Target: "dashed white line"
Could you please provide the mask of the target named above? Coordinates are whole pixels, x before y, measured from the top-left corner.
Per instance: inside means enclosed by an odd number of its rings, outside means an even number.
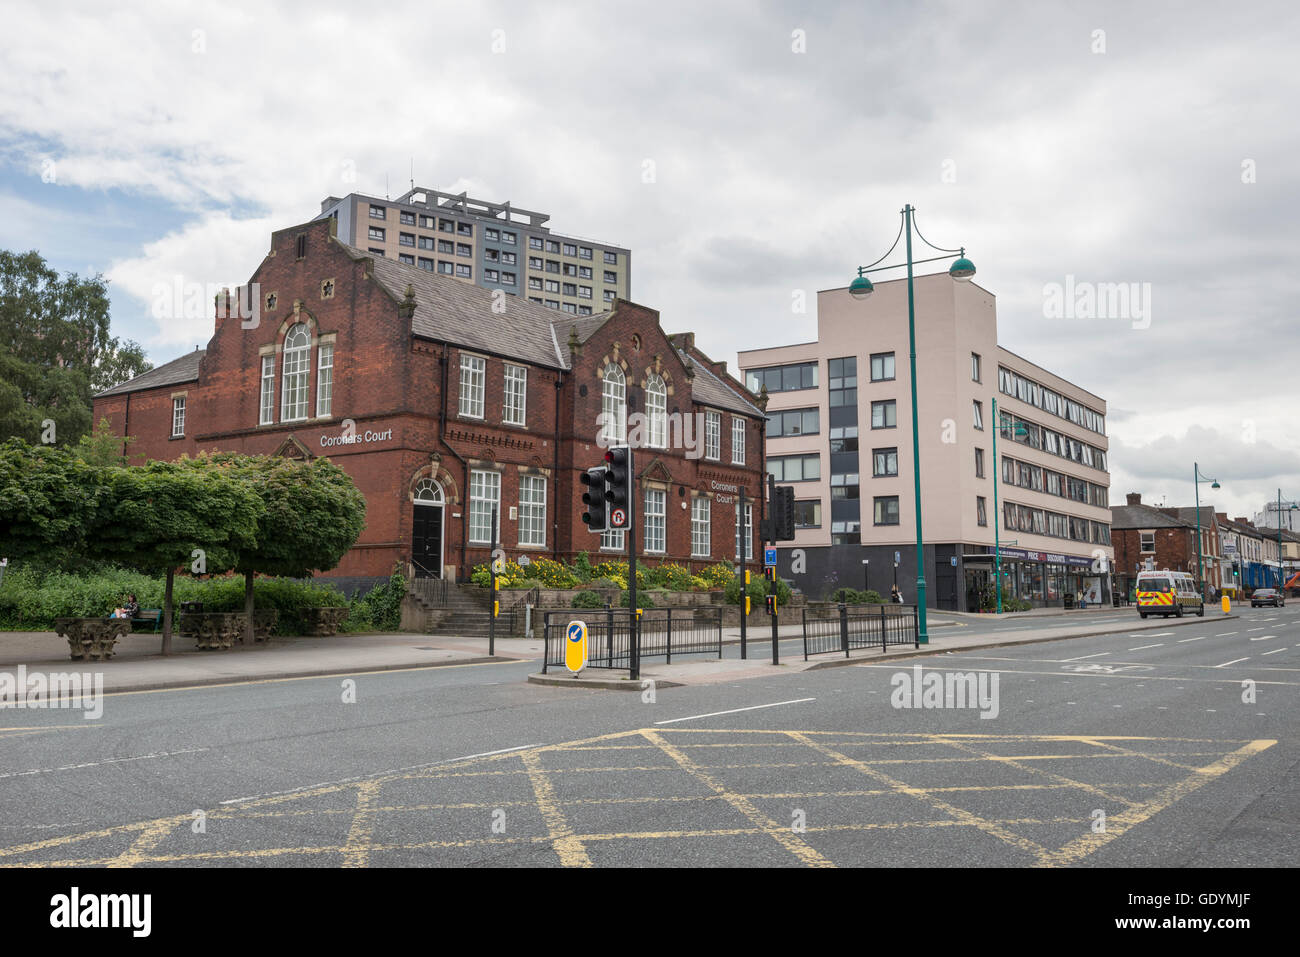
[[[1277,637],[1276,635],[1265,635],[1251,638],[1248,640],[1253,641],[1266,640],[1271,639]]]
[[[1130,651],[1142,650],[1152,648],[1162,647],[1164,643],[1155,643],[1157,644],[1146,645],[1128,649]]]
[[[1213,637],[1222,637],[1233,636],[1238,633],[1234,631],[1235,632],[1221,633]]]
[[[12,772],[0,774],[0,779],[38,774],[80,769],[112,764],[166,757],[178,755],[205,752],[209,748],[199,748],[165,752],[159,752],[136,756],[106,759],[101,761],[82,763],[55,767]]]
[[[1261,627],[1247,629],[1248,632],[1263,630],[1268,626],[1259,626]]]
[[[1275,650],[1263,653],[1261,656],[1266,656],[1282,652],[1288,649],[1280,648]]]
[[[1063,659],[1062,662],[1069,662],[1085,660],[1092,658],[1106,656],[1110,655],[1110,652],[1100,653],[1068,659]]]
[[[1198,637],[1185,639],[1180,639],[1178,643],[1185,643],[1193,641],[1202,640],[1208,636],[1202,636]]]
[[[797,703],[801,703],[816,700],[814,697],[795,699],[767,704],[710,713],[663,720],[654,723],[660,725],[704,718],[731,714]]]
[[[1226,667],[1229,665],[1241,662],[1247,660],[1249,660],[1249,656],[1237,659],[1218,665],[1213,667],[1220,668]]]

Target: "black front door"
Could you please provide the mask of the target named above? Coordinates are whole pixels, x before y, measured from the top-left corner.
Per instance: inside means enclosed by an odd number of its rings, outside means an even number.
[[[412,547],[412,559],[416,577],[441,577],[441,550],[443,507],[417,504],[414,508]]]

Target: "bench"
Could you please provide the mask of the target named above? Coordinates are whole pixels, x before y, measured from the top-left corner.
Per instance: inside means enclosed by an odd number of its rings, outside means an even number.
[[[162,609],[155,608],[153,609],[141,609],[139,615],[131,619],[132,631],[137,625],[150,626],[153,633],[157,633],[161,627],[163,616]]]

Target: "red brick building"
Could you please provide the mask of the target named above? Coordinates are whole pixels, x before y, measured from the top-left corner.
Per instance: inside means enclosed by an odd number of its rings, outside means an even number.
[[[310,457],[325,455],[348,471],[367,499],[366,529],[334,576],[385,576],[397,565],[409,573],[465,579],[474,565],[488,561],[494,536],[509,556],[570,558],[580,552],[622,551],[622,534],[593,535],[581,521],[579,474],[604,459],[598,436],[619,440],[625,433],[638,448],[638,553],[650,561],[671,560],[694,567],[737,557],[737,492],[754,501],[762,492],[763,413],[754,396],[694,346],[693,334],[665,335],[655,311],[621,299],[605,314],[578,317],[363,252],[337,240],[332,219],[273,232],[270,251],[245,287],[217,302],[214,334],[207,345],[95,397],[95,421],[107,417],[116,433],[131,436],[130,460],[172,459],[206,449]],[[754,506],[747,534],[751,558],[759,515]]]
[[[1112,506],[1111,539],[1115,551],[1114,568],[1116,593],[1127,593],[1136,580],[1137,573],[1149,565],[1154,569],[1186,572],[1197,578],[1199,565],[1207,591],[1212,594],[1224,586],[1219,523],[1212,506],[1202,506],[1200,510],[1200,553],[1198,558],[1196,507],[1155,507],[1142,504],[1140,493],[1128,493],[1125,506]]]

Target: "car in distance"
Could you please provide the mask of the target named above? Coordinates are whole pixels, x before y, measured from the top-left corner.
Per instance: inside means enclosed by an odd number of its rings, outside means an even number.
[[[1285,607],[1285,598],[1277,589],[1269,588],[1261,588],[1255,590],[1251,596],[1251,607],[1269,606],[1276,607]]]

